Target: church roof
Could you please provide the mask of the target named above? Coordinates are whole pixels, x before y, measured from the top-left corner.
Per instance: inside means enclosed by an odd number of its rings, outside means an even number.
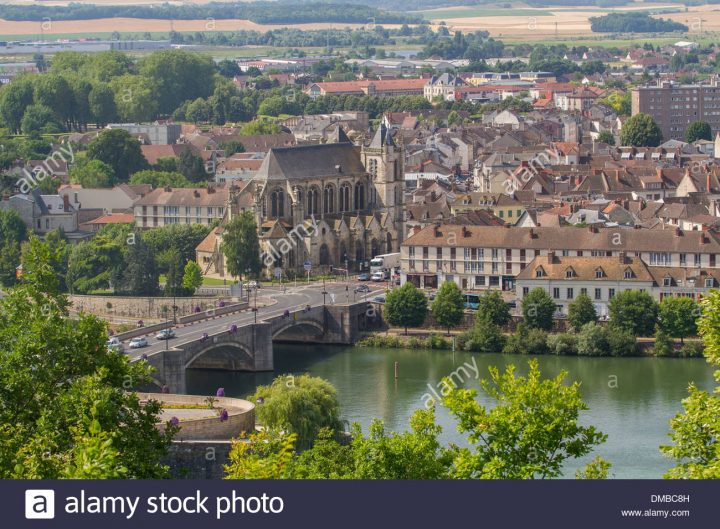
[[[271,149],[268,153],[256,175],[256,180],[268,180],[272,181],[339,176],[346,174],[362,174],[366,171],[354,146],[350,143],[327,143],[316,145],[308,145],[285,148]]]
[[[384,123],[381,123],[374,136],[368,148],[375,149],[381,149],[384,145],[391,146],[395,146],[391,133]]]

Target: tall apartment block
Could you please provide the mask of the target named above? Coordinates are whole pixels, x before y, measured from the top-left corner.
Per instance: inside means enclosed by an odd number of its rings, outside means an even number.
[[[713,136],[720,131],[720,85],[717,77],[713,76],[708,84],[699,84],[689,85],[679,84],[669,81],[660,81],[655,85],[642,86],[632,89],[631,96],[631,103],[632,115],[643,113],[650,115],[661,128],[664,140],[674,139],[684,140],[685,130],[690,123],[700,120],[709,123],[713,132]]]

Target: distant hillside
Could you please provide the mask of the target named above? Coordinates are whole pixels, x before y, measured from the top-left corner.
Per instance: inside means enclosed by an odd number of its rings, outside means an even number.
[[[665,19],[654,18],[645,13],[635,12],[629,12],[625,13],[613,13],[603,16],[590,18],[591,28],[592,32],[621,33],[651,33],[682,31],[688,31],[688,27],[681,23]]]
[[[288,3],[280,2],[216,2],[200,5],[196,4],[176,5],[163,4],[159,5],[114,5],[70,4],[66,6],[26,5],[0,5],[0,18],[15,21],[38,21],[49,20],[58,21],[124,17],[128,18],[188,20],[213,19],[219,20],[236,19],[243,19],[262,24],[291,24],[324,22],[341,23],[366,23],[373,21],[377,24],[420,23],[423,17],[397,12],[390,12],[365,5],[359,5],[358,0],[351,2],[342,1],[332,2],[294,0]],[[291,10],[286,4],[294,4]]]

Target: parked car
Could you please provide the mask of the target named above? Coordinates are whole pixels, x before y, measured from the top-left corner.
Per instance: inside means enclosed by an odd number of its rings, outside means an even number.
[[[380,271],[378,272],[374,272],[371,277],[371,280],[375,282],[380,282],[385,280],[385,276],[384,272]]]
[[[359,285],[355,290],[356,293],[366,293],[370,292],[370,289],[368,285]]]
[[[370,274],[366,272],[363,272],[358,275],[358,280],[361,281],[369,281],[370,279]]]
[[[132,339],[129,343],[129,347],[132,349],[141,348],[148,346],[148,343],[145,337],[137,337]]]
[[[155,338],[158,340],[166,340],[171,339],[175,337],[175,332],[171,329],[164,329],[157,334]]]
[[[377,296],[372,299],[372,302],[382,304],[383,302],[384,304],[386,300],[384,296]]]
[[[112,337],[107,341],[106,345],[109,351],[117,351],[123,353],[124,351],[124,346],[120,340],[116,337]]]

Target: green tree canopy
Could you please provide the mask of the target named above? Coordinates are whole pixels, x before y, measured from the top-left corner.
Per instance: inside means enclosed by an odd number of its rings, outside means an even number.
[[[497,291],[487,291],[484,295],[479,297],[479,307],[476,315],[476,319],[483,318],[498,326],[503,327],[510,322],[511,316],[509,307],[503,298],[501,293]]]
[[[182,188],[193,187],[193,185],[182,173],[174,172],[151,170],[143,170],[134,173],[130,178],[130,184],[149,184],[154,188],[165,188],[163,187]]]
[[[682,343],[686,337],[693,336],[697,333],[697,320],[700,315],[700,308],[698,304],[694,299],[687,297],[664,297],[659,306],[658,323],[660,329],[673,338],[680,338]]]
[[[538,328],[548,331],[553,328],[553,317],[556,310],[555,302],[543,288],[538,287],[531,290],[522,300],[522,310],[524,322],[529,328]]]
[[[713,139],[711,127],[707,122],[701,121],[694,121],[687,126],[685,133],[685,142],[691,143],[702,139],[710,141]]]
[[[568,321],[573,329],[579,331],[585,324],[597,321],[597,314],[593,303],[589,296],[582,292],[578,297],[569,304],[568,309]]]
[[[327,428],[336,433],[340,428],[340,407],[335,388],[325,380],[305,374],[300,376],[288,375],[276,377],[270,386],[259,386],[249,400],[258,403],[256,407],[256,416],[259,423],[271,429],[278,429],[297,435],[297,440],[300,446],[307,447],[311,446],[322,428]]]
[[[220,249],[227,259],[228,272],[235,277],[259,277],[262,267],[257,226],[254,215],[251,211],[244,211],[230,221],[224,228]]]
[[[627,119],[621,129],[620,139],[622,146],[647,147],[655,147],[659,145],[662,140],[662,132],[651,116],[641,113],[639,113]]]
[[[71,182],[79,184],[85,189],[95,188],[111,188],[116,182],[114,171],[112,167],[103,161],[96,159],[83,159],[76,164],[70,171]]]
[[[629,331],[636,336],[653,336],[658,317],[658,304],[649,293],[643,291],[625,290],[615,295],[610,301],[608,306],[611,324]]]
[[[454,281],[445,281],[439,288],[435,299],[432,304],[432,314],[438,324],[448,329],[448,336],[451,328],[456,326],[462,322],[464,317],[464,302],[461,290]]]
[[[194,261],[190,259],[185,266],[183,275],[182,286],[186,289],[193,295],[198,288],[203,285],[203,277],[202,270],[198,264]]]
[[[141,151],[139,142],[126,131],[122,129],[110,129],[103,131],[89,144],[87,154],[89,160],[98,160],[110,166],[119,182],[127,182],[130,174],[146,168],[148,164]]]
[[[537,361],[531,360],[527,376],[515,376],[515,365],[508,366],[503,374],[495,367],[490,368],[490,379],[481,381],[482,389],[498,404],[489,410],[476,401],[476,390],[455,388],[442,400],[458,423],[458,431],[468,435],[469,448],[457,448],[453,463],[455,476],[460,478],[511,479],[551,478],[561,476],[563,464],[568,460],[585,456],[608,438],[594,427],[581,426],[578,421],[580,412],[589,408],[582,400],[578,381],[568,386],[564,383],[567,373],[563,371],[555,378],[543,380]]]
[[[156,401],[141,405],[136,394],[130,391],[132,384],[150,383],[150,369],[145,362],[130,363],[124,355],[106,349],[107,332],[105,324],[95,317],[80,313],[72,319],[68,318],[69,301],[58,292],[60,285],[52,263],[61,260],[48,246],[33,237],[23,261],[24,269],[23,282],[0,301],[0,478],[55,479],[64,477],[127,478],[157,478],[166,476],[167,468],[160,463],[176,430],[171,427],[164,433],[156,428],[160,406]]]
[[[614,146],[615,144],[615,139],[613,134],[608,130],[604,130],[599,133],[598,138],[598,142],[605,143],[609,145]]]
[[[400,287],[394,289],[387,295],[383,314],[386,321],[391,325],[404,327],[406,335],[408,327],[413,327],[420,326],[425,320],[427,313],[427,297],[410,282],[407,282]]]

